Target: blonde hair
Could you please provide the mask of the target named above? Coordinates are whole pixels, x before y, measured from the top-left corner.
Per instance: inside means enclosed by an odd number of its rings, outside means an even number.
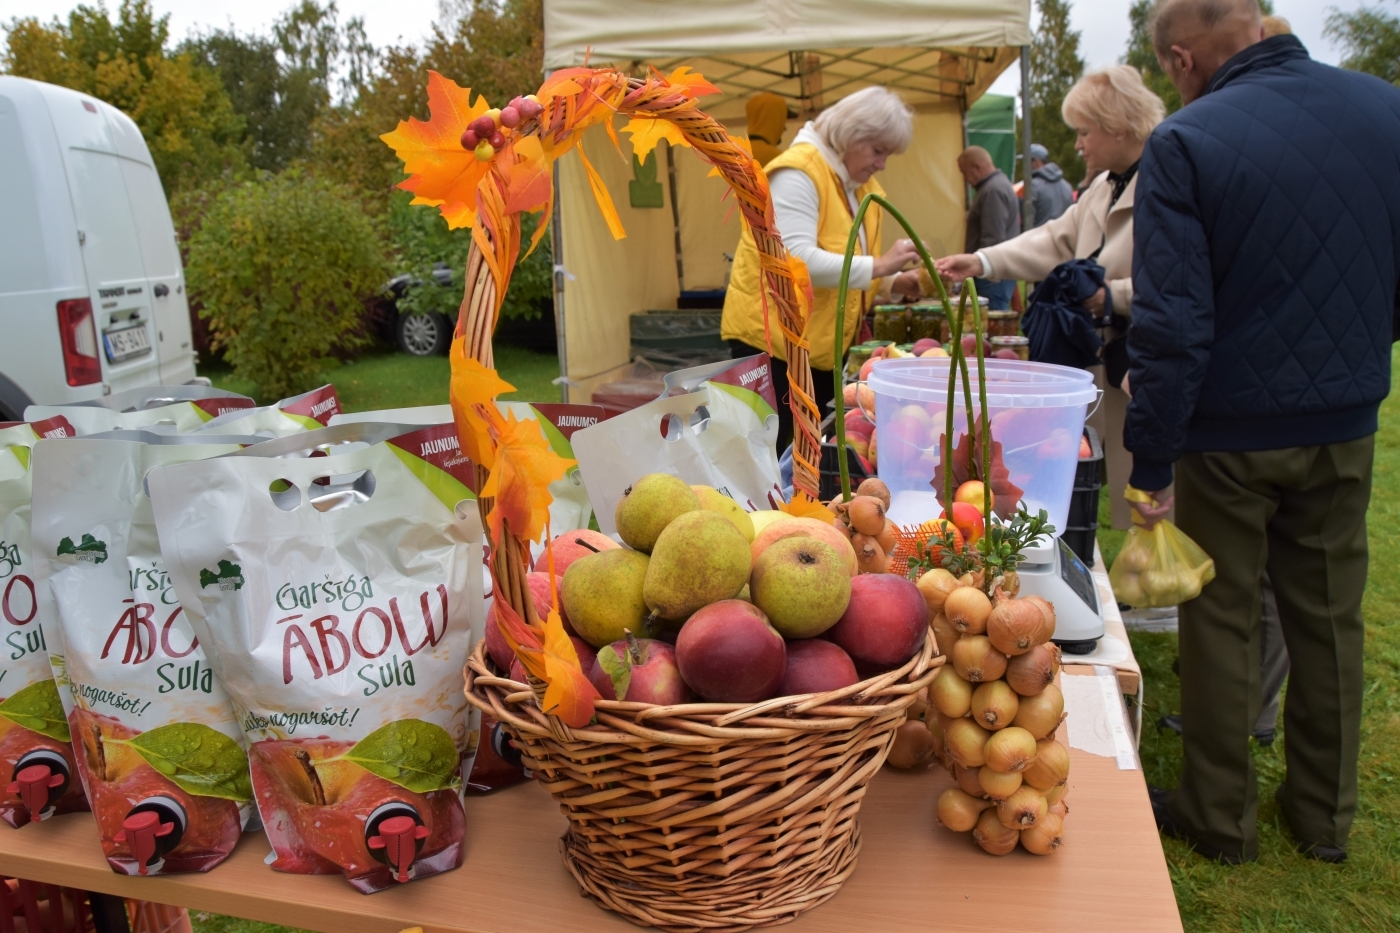
[[[1279,35],[1292,34],[1291,23],[1285,17],[1274,15],[1270,15],[1262,18],[1261,23],[1265,38],[1270,38]]]
[[[1087,74],[1076,83],[1065,96],[1061,112],[1066,123],[1078,129],[1091,122],[1112,135],[1126,135],[1139,142],[1145,141],[1152,131],[1165,117],[1165,108],[1160,98],[1145,85],[1139,72],[1129,65],[1113,65]]]
[[[871,86],[847,96],[818,115],[814,122],[814,129],[839,156],[844,156],[849,149],[862,142],[873,142],[885,144],[894,152],[905,152],[911,143],[913,131],[912,121],[913,111],[897,93],[881,86]]]

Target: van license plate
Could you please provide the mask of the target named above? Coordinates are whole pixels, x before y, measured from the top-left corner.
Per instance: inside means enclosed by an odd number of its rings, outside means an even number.
[[[105,330],[103,335],[106,354],[110,363],[118,363],[150,353],[152,349],[145,323],[136,323],[122,328]]]

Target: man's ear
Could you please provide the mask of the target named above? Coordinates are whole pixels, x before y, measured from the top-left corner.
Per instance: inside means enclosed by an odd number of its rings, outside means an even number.
[[[1171,62],[1162,62],[1163,67],[1169,74],[1174,73],[1184,76],[1191,73],[1195,65],[1194,55],[1191,49],[1178,45],[1172,45],[1171,50]]]

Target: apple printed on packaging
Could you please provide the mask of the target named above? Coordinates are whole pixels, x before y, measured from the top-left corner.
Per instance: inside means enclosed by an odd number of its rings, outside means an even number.
[[[162,546],[181,604],[233,699],[248,748],[253,792],[273,850],[272,869],[303,874],[341,873],[364,894],[455,868],[461,863],[464,819],[461,795],[479,741],[475,714],[469,715],[461,684],[461,668],[483,628],[481,527],[473,495],[461,479],[433,461],[434,437],[456,436],[453,424],[424,427],[347,424],[263,444],[217,460],[175,465],[153,472],[149,480]]]
[[[213,436],[193,444],[183,437],[142,434],[148,441],[79,438],[40,441],[34,453],[33,542],[37,585],[53,614],[44,631],[70,694],[67,718],[78,770],[93,810],[107,862],[119,874],[149,874],[209,870],[229,855],[253,813],[246,754],[235,711],[180,607],[162,559],[144,476],[159,465],[222,455],[239,449],[238,441]]]

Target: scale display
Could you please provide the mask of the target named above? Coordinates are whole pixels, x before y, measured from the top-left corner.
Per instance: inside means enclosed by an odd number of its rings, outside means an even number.
[[[1060,574],[1063,581],[1096,615],[1100,612],[1096,589],[1089,569],[1062,539],[1057,539],[1060,558]]]

